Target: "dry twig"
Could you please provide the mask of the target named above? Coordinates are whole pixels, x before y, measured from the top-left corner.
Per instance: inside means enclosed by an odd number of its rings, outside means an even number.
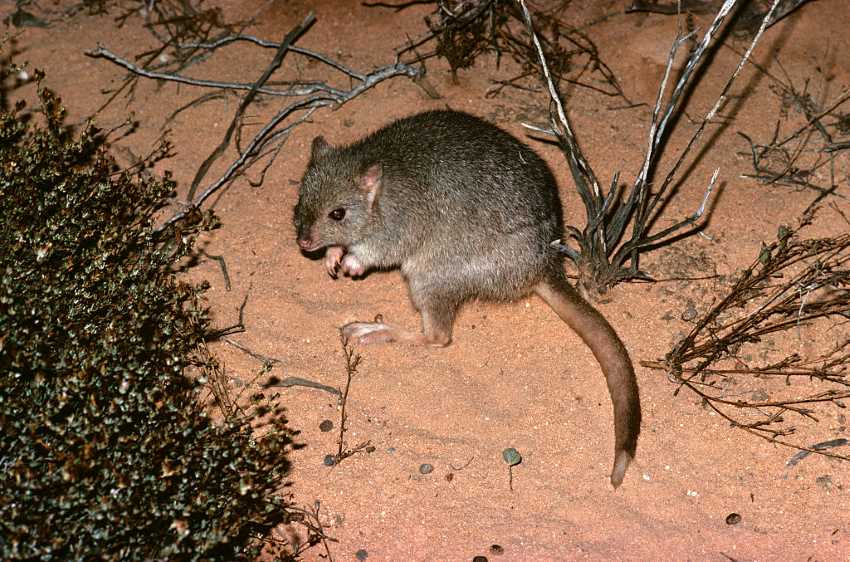
[[[842,401],[850,397],[850,337],[839,337],[831,349],[811,359],[795,353],[764,365],[752,367],[745,364],[739,357],[742,346],[759,342],[768,334],[799,333],[802,327],[832,319],[836,320],[834,328],[845,331],[850,317],[850,234],[820,239],[800,239],[798,231],[812,220],[808,213],[797,230],[781,227],[776,241],[764,247],[751,265],[742,272],[727,294],[698,320],[691,331],[660,361],[641,361],[642,366],[665,371],[672,382],[695,393],[709,407],[732,425],[775,443],[848,460],[849,457],[792,443],[784,438],[796,431],[787,419],[789,414],[816,421],[813,405],[829,404],[844,408]],[[744,376],[761,379],[783,377],[788,388],[798,388],[805,380],[819,387],[815,392],[803,390],[788,398],[772,400],[763,396],[751,400],[728,397],[736,378]],[[735,357],[736,367],[719,367],[720,362]]]
[[[839,108],[850,100],[850,91],[845,90],[839,93],[833,101],[828,103],[823,100],[826,94],[816,95],[807,79],[802,89],[797,87],[789,77],[782,80],[759,65],[753,65],[773,82],[771,88],[782,100],[782,116],[787,119],[792,112],[801,114],[805,119],[805,123],[781,139],[782,121],[777,120],[771,140],[764,144],[755,141],[748,135],[742,132],[737,133],[748,142],[754,173],[742,175],[766,185],[788,186],[797,189],[811,189],[817,193],[815,204],[828,196],[846,199],[844,195],[836,192],[840,176],[847,175],[847,170],[840,167],[839,152],[850,148],[850,143],[846,136],[849,131],[843,126],[848,114],[839,112]],[[829,176],[826,186],[818,179],[825,175]],[[823,93],[828,89],[828,83],[822,86]],[[777,58],[777,65],[782,68]],[[822,77],[826,83],[828,78]]]
[[[348,448],[347,444],[343,438],[347,429],[347,418],[346,407],[352,380],[356,373],[361,360],[361,356],[355,352],[354,348],[350,346],[346,338],[341,335],[341,342],[343,354],[346,364],[346,383],[340,401],[341,405],[340,422],[340,426],[338,440],[338,450],[334,458],[334,465],[339,464],[342,460],[362,451],[367,450],[371,447],[371,441],[362,442],[353,448]]]
[[[279,42],[271,42],[248,35],[231,33],[207,42],[169,43],[179,52],[204,53],[204,58],[211,56],[219,49],[238,43],[248,42],[262,48],[275,48],[275,54],[271,62],[256,81],[249,83],[235,83],[186,77],[179,72],[153,70],[133,63],[101,46],[87,53],[90,56],[106,59],[128,70],[132,76],[219,90],[245,93],[221,142],[199,168],[183,208],[158,227],[156,232],[162,232],[176,223],[187,223],[191,225],[210,219],[208,214],[201,214],[200,208],[210,196],[228,186],[256,162],[268,155],[276,156],[283,141],[295,126],[305,121],[319,108],[344,104],[383,81],[398,76],[417,77],[419,72],[409,65],[398,63],[381,67],[366,73],[359,72],[314,51],[297,47],[294,43],[315,23],[315,17],[311,12]],[[213,165],[229,148],[233,139],[239,139],[246,108],[260,96],[293,100],[279,110],[243,147],[237,145],[238,155],[218,178],[201,188],[202,181]],[[324,82],[314,80],[286,83],[281,87],[271,84],[270,77],[278,70],[289,53],[315,60],[342,74],[354,84],[347,88],[338,88]],[[198,100],[206,100],[210,94],[204,94]],[[193,63],[202,60],[196,54]]]
[[[568,161],[575,184],[585,206],[587,223],[583,230],[567,226],[568,235],[578,243],[577,250],[559,240],[552,243],[577,264],[582,288],[589,294],[604,292],[617,283],[629,279],[650,279],[639,267],[640,253],[700,229],[707,201],[717,180],[719,170],[715,171],[708,184],[701,204],[693,214],[658,232],[650,233],[650,229],[671,197],[675,178],[687,157],[725,101],[732,84],[749,58],[779,1],[775,1],[747,51],[726,83],[712,108],[707,112],[690,139],[661,182],[653,181],[659,159],[686,92],[691,86],[697,69],[708,52],[709,46],[735,5],[737,0],[726,0],[703,37],[694,48],[666,104],[661,107],[676,52],[689,38],[681,36],[673,43],[652,116],[649,132],[648,145],[641,170],[628,193],[622,192],[618,184],[619,174],[615,173],[607,194],[603,191],[595,174],[580,149],[541,45],[534,30],[531,16],[523,0],[519,0],[523,8],[527,26],[534,41],[556,113],[552,116],[550,128],[529,127],[556,137]],[[631,223],[632,235],[624,241],[625,232]]]
[[[457,70],[471,67],[479,55],[486,52],[496,52],[498,62],[505,53],[513,58],[521,67],[520,74],[512,78],[494,81],[486,96],[491,97],[497,95],[505,88],[532,89],[528,79],[540,74],[539,59],[524,24],[521,10],[514,0],[489,0],[453,1],[439,0],[433,12],[424,19],[429,32],[407,42],[396,50],[397,56],[410,64],[420,63],[435,56],[446,58],[457,82]],[[579,28],[569,24],[560,18],[564,2],[547,9],[537,8],[534,15],[542,24],[541,41],[555,79],[611,97],[621,98],[626,106],[634,105],[626,96],[612,70],[602,59],[594,42]],[[369,6],[401,9],[412,4],[393,5],[372,2]]]

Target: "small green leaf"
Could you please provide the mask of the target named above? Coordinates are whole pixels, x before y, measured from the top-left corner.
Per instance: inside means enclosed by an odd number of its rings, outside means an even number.
[[[769,247],[763,247],[760,252],[758,259],[759,262],[764,265],[770,262],[771,257],[771,253]]]

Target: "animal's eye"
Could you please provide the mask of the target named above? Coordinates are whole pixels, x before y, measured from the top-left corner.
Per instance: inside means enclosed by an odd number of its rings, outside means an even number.
[[[338,208],[331,211],[328,215],[332,220],[337,221],[341,221],[345,216],[345,208]]]

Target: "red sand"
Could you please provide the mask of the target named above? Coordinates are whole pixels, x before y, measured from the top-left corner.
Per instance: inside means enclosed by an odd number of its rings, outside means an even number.
[[[645,418],[636,461],[616,492],[608,482],[612,452],[612,412],[604,381],[589,350],[535,297],[511,304],[472,304],[464,309],[455,325],[454,343],[446,349],[422,349],[401,345],[365,347],[348,403],[350,445],[370,440],[376,450],[351,456],[333,469],[322,465],[323,456],[336,450],[336,431],[319,432],[321,420],[339,421],[339,409],[332,395],[303,387],[280,389],[279,398],[305,446],[293,454],[292,493],[304,506],[319,501],[334,560],[352,560],[361,548],[371,560],[470,560],[477,554],[493,560],[846,560],[848,555],[848,464],[815,455],[786,470],[784,462],[795,452],[732,429],[685,390],[678,394],[663,372],[637,367]],[[377,315],[413,327],[419,322],[398,272],[373,274],[362,280],[331,280],[320,263],[303,258],[295,244],[291,213],[312,138],[320,133],[336,144],[351,141],[393,119],[426,108],[452,107],[484,116],[523,138],[522,121],[546,124],[547,95],[508,89],[491,100],[483,97],[492,79],[509,79],[517,69],[506,59],[500,69],[485,55],[454,84],[445,61],[428,61],[429,79],[443,97],[435,101],[405,77],[388,81],[335,111],[321,110],[295,130],[260,188],[240,180],[214,202],[225,227],[202,237],[198,247],[225,257],[233,287],[227,292],[217,263],[205,259],[188,276],[210,281],[209,303],[219,325],[231,325],[247,292],[246,332],[231,337],[254,351],[283,360],[271,373],[279,377],[299,376],[334,386],[344,385],[345,373],[337,328],[348,321]],[[665,226],[697,208],[713,169],[722,170],[706,237],[695,236],[648,255],[641,264],[658,277],[728,274],[747,266],[782,223],[791,223],[815,196],[812,191],[761,185],[740,176],[753,170],[740,131],[766,143],[780,117],[781,103],[772,81],[749,66],[732,89],[725,126],[711,125],[701,152],[658,226]],[[88,115],[106,100],[101,90],[117,86],[125,74],[116,65],[83,55],[98,43],[130,58],[155,44],[136,17],[119,30],[111,17],[79,14],[45,29],[25,28],[18,37],[19,61],[47,70],[46,84],[61,92],[72,122]],[[313,8],[319,21],[297,44],[323,51],[362,71],[392,61],[392,47],[423,31],[424,5],[398,12],[327,1],[254,2],[221,3],[229,19],[256,14],[261,23],[249,32],[277,41]],[[787,74],[800,90],[807,79],[815,100],[834,99],[850,82],[850,5],[841,0],[823,0],[809,4],[767,32],[753,59],[779,78]],[[680,318],[689,303],[702,312],[725,288],[714,281],[619,285],[599,307],[622,336],[635,362],[661,358],[691,325]],[[609,13],[616,15],[586,30],[632,100],[652,105],[677,18],[622,13],[624,2],[605,1],[567,9],[566,18],[575,24]],[[582,146],[603,185],[619,170],[628,183],[639,169],[646,141],[649,106],[611,110],[623,101],[575,88],[566,103]],[[230,96],[181,113],[169,127],[177,155],[160,166],[173,171],[184,194],[197,168],[219,141],[239,101]],[[148,153],[170,113],[203,91],[141,81],[131,102],[120,98],[98,117],[101,127],[114,126],[131,110],[140,121],[140,131],[118,142],[138,154]],[[690,101],[666,154],[674,155],[714,100],[739,57],[721,47]],[[242,46],[188,70],[193,77],[254,81],[269,62],[273,51]],[[560,183],[568,222],[583,225],[583,211],[558,148],[528,140],[553,166]],[[796,420],[800,440],[810,443],[848,435],[844,413],[832,406],[819,411],[820,424]],[[214,346],[237,390],[254,379],[260,365],[232,346]],[[849,228],[834,210],[826,208],[812,232],[834,235]],[[795,333],[763,343],[776,353],[796,351],[804,346]],[[250,107],[251,121],[262,125],[278,106],[274,99]],[[501,451],[515,446],[524,458],[513,470],[513,492]],[[793,111],[784,131],[805,122]],[[304,79],[318,67],[300,61]],[[418,473],[423,462],[435,467],[428,476]],[[725,523],[733,511],[742,517],[737,525]],[[847,199],[831,198],[848,215]],[[850,196],[844,175],[838,193]],[[838,157],[846,174],[848,151]],[[215,178],[232,152],[209,175]],[[287,57],[283,69],[291,69],[296,57]],[[317,546],[305,558],[320,559]],[[747,44],[729,40],[738,51]]]

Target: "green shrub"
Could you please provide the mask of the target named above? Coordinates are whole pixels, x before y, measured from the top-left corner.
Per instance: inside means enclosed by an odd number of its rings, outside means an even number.
[[[285,517],[286,504],[274,495],[288,466],[285,455],[292,439],[279,415],[270,416],[261,439],[253,440],[248,418],[215,423],[198,403],[199,380],[213,364],[199,350],[210,320],[198,301],[203,289],[176,281],[172,272],[175,263],[190,252],[191,240],[174,232],[159,238],[151,231],[152,217],[173,192],[174,182],[118,170],[91,125],[76,135],[63,125],[61,101],[47,90],[39,89],[44,125],[37,128],[22,106],[0,113],[0,426],[0,558],[53,560],[96,559],[145,560],[240,559],[256,555],[256,538]]]

